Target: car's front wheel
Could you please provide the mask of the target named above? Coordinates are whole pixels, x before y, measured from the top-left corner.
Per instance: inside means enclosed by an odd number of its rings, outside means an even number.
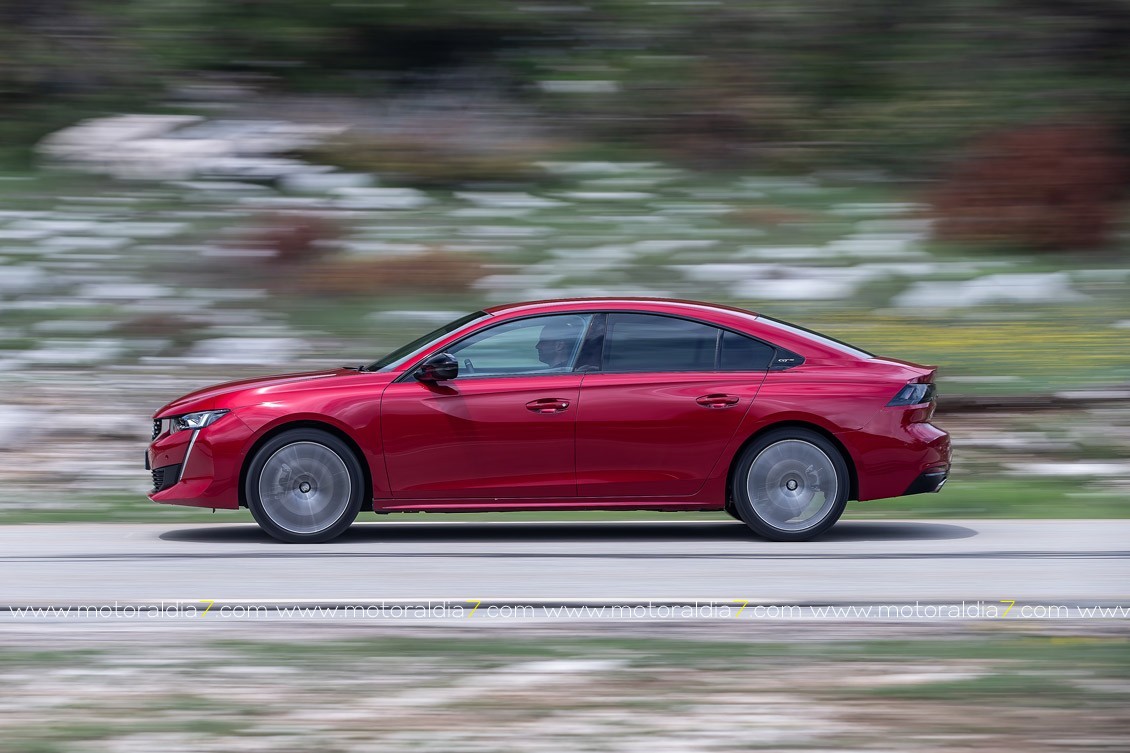
[[[290,543],[320,543],[336,538],[350,526],[359,512],[365,489],[363,473],[357,457],[348,445],[330,433],[315,429],[293,429],[275,436],[258,449],[251,462],[246,478],[245,493],[249,509],[261,528],[275,538]]]
[[[831,528],[843,513],[849,492],[849,476],[847,464],[836,446],[820,434],[803,428],[786,428],[771,431],[750,444],[741,455],[732,478],[731,492],[734,510],[751,529],[765,538],[777,541],[801,541],[810,539]]]

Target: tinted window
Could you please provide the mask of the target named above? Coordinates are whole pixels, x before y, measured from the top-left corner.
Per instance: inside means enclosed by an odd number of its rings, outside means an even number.
[[[556,315],[512,321],[475,333],[446,350],[458,359],[460,367],[459,378],[489,376],[524,375],[565,373],[572,370],[591,315]]]
[[[608,314],[604,351],[604,370],[613,372],[711,371],[715,369],[715,357],[720,330],[705,324],[671,317],[640,314]]]
[[[726,330],[722,337],[720,360],[720,369],[726,371],[764,371],[768,369],[776,349],[762,342]]]

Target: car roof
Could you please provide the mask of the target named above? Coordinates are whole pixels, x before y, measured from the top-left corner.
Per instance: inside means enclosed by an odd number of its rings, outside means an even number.
[[[712,312],[739,314],[746,318],[758,316],[755,312],[736,307],[713,303],[693,300],[644,297],[586,297],[582,298],[553,299],[503,304],[483,309],[490,315],[507,314],[518,312],[588,310],[595,308],[607,310],[633,310],[663,313],[708,315]]]

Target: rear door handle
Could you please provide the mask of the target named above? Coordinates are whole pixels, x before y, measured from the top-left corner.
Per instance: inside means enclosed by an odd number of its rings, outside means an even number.
[[[726,394],[709,394],[697,398],[695,402],[705,407],[717,409],[725,408],[734,406],[740,401],[740,397]]]
[[[542,398],[526,403],[526,408],[532,412],[546,414],[560,413],[566,410],[570,404],[568,400],[557,398]]]

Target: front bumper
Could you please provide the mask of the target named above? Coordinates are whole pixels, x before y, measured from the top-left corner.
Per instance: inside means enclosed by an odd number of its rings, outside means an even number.
[[[236,415],[229,413],[203,429],[159,433],[146,450],[146,468],[151,470],[154,486],[147,496],[154,502],[221,509],[235,509],[239,507],[239,479],[244,448],[251,439],[252,432]]]

